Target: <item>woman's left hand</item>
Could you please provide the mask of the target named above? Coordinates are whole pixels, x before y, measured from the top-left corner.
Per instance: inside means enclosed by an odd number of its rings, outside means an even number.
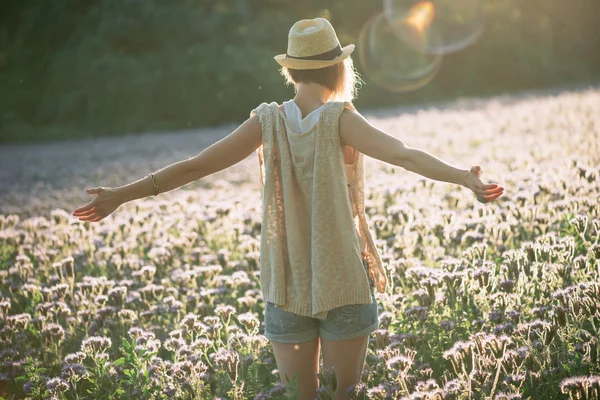
[[[123,202],[122,197],[116,189],[105,187],[97,187],[99,188],[87,189],[86,192],[96,196],[91,202],[84,206],[80,207],[73,211],[73,215],[84,221],[97,222],[105,218],[117,209]]]
[[[476,165],[470,168],[469,172],[463,177],[463,185],[473,191],[478,201],[482,203],[488,203],[493,201],[502,195],[504,188],[494,183],[490,184],[483,184],[480,179],[481,175],[481,167]]]

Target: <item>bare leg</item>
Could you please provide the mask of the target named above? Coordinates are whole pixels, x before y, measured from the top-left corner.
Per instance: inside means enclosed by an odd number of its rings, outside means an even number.
[[[323,367],[324,369],[333,367],[337,373],[338,387],[336,394],[336,400],[342,400],[349,399],[345,391],[349,386],[359,383],[360,381],[365,360],[369,336],[367,335],[353,339],[344,341],[332,341],[321,338],[321,343],[323,355]]]
[[[316,392],[318,385],[317,375],[319,366],[319,338],[316,338],[311,341],[295,344],[282,343],[271,341],[273,347],[277,365],[282,383],[288,385],[286,374],[291,384],[296,374],[298,375],[297,386],[299,390],[299,396],[298,400],[313,400],[316,396]]]

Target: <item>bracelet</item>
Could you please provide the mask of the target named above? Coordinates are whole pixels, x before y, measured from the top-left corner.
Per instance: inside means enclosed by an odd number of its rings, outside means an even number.
[[[154,196],[158,195],[160,192],[160,190],[157,182],[155,177],[153,173],[148,174],[150,175],[153,184],[154,190]]]

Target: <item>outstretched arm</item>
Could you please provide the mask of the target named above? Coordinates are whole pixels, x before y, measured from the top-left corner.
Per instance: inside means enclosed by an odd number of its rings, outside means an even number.
[[[341,114],[339,129],[341,145],[348,145],[366,155],[405,169],[434,180],[458,184],[469,188],[484,202],[491,202],[502,194],[503,188],[495,184],[484,184],[479,180],[480,168],[475,166],[470,169],[460,169],[448,164],[428,153],[405,145],[402,141],[374,127],[356,111],[347,109]]]
[[[168,192],[225,169],[243,160],[258,148],[261,143],[261,128],[257,117],[252,117],[247,120],[228,136],[213,144],[194,157],[172,164],[154,173],[156,179],[159,185],[161,193]],[[125,202],[152,195],[154,190],[150,178],[146,177],[134,183],[116,188],[121,193]]]
[[[172,164],[154,173],[161,193],[170,191],[227,168],[243,160],[258,148],[262,142],[261,128],[257,115],[247,120],[228,136],[210,146],[194,157]],[[151,178],[148,176],[135,182],[120,187],[112,188],[101,187],[87,190],[88,194],[97,195],[91,202],[84,206],[74,210],[73,215],[82,220],[96,222],[104,218],[117,209],[120,205],[133,200],[150,196],[154,194],[154,188]]]

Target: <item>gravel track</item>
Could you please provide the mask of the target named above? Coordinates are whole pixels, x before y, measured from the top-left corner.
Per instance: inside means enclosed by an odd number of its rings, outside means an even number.
[[[584,153],[587,163],[600,163],[600,86],[584,88],[558,89],[482,99],[470,99],[438,104],[397,108],[365,112],[365,116],[376,126],[404,141],[407,145],[425,150],[448,162],[464,168],[482,162],[504,164],[516,160],[514,144],[538,161],[558,165],[566,160]],[[69,212],[91,199],[84,189],[96,186],[118,186],[138,179],[171,163],[193,156],[231,132],[237,126],[233,124],[215,128],[176,132],[139,134],[113,137],[30,144],[10,144],[0,146],[0,215],[16,214],[23,218],[46,214],[59,207]],[[228,169],[188,185],[185,189],[209,188],[216,184],[226,188],[233,184],[246,184],[258,187],[258,166],[256,154],[252,154],[247,159]],[[367,179],[381,169],[392,168],[388,165],[366,157]],[[162,196],[173,196],[173,192]]]

